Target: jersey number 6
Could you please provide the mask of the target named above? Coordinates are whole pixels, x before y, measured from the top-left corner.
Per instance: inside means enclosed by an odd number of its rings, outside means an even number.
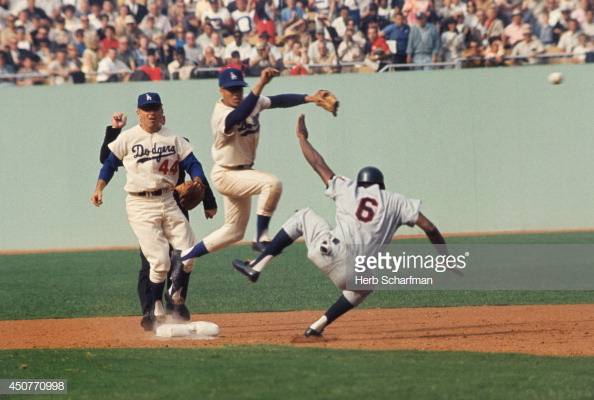
[[[378,205],[377,199],[365,197],[360,200],[359,205],[357,209],[356,214],[357,219],[363,222],[370,222],[374,218],[375,214],[375,209]]]

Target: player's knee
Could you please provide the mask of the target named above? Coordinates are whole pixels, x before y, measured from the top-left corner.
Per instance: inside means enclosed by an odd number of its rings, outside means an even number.
[[[158,271],[153,268],[152,268],[149,274],[149,278],[151,282],[156,283],[160,283],[164,282],[167,278],[167,271]]]
[[[282,183],[279,179],[275,177],[275,178],[271,180],[268,184],[269,188],[269,192],[273,195],[279,196],[282,192],[283,187]]]

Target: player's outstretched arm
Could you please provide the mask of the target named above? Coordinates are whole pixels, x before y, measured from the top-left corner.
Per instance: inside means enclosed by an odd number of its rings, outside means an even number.
[[[326,163],[324,159],[308,140],[309,133],[305,124],[305,117],[302,113],[298,118],[296,131],[304,157],[320,177],[326,186],[327,186],[330,180],[334,177],[334,173]]]
[[[442,253],[447,252],[445,240],[440,232],[436,226],[426,217],[420,212],[419,213],[416,225],[424,231],[428,238],[431,242],[437,248],[438,252]]]

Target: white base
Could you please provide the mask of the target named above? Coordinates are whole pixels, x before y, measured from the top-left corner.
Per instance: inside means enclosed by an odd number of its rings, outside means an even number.
[[[159,325],[156,330],[156,336],[164,338],[183,337],[198,339],[214,339],[219,335],[220,329],[218,325],[212,322],[202,321],[197,321],[195,322],[179,324],[169,323]]]

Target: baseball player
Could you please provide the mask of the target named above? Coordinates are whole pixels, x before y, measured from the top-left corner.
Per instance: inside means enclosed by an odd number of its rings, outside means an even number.
[[[201,165],[192,152],[192,148],[187,141],[163,126],[165,121],[161,99],[157,93],[150,92],[139,95],[137,105],[138,125],[123,132],[107,145],[109,152],[103,164],[91,202],[98,207],[102,204],[104,189],[119,166],[125,166],[127,179],[125,189],[128,194],[126,198],[126,208],[130,224],[139,242],[142,252],[150,266],[146,292],[149,312],[142,317],[141,324],[147,330],[155,327],[165,316],[162,300],[164,286],[170,266],[170,244],[175,247],[191,246],[195,241],[195,237],[186,218],[176,203],[173,194],[181,168],[189,173],[193,181],[207,182]],[[183,264],[184,271],[191,271],[193,264],[190,260]],[[120,121],[119,130],[125,125]]]
[[[199,257],[225,247],[242,239],[249,219],[252,195],[259,195],[257,214],[257,231],[251,248],[260,252],[269,241],[268,230],[270,219],[274,212],[282,192],[282,185],[279,179],[271,174],[253,169],[260,132],[259,114],[268,108],[286,108],[316,101],[322,91],[318,91],[314,95],[294,94],[285,94],[267,97],[261,95],[264,88],[279,72],[273,68],[267,68],[262,71],[259,81],[255,84],[250,93],[244,98],[243,91],[246,86],[242,72],[232,67],[221,72],[219,76],[219,83],[221,98],[215,105],[211,121],[213,136],[212,155],[215,163],[211,175],[213,186],[224,196],[225,222],[223,226],[210,234],[192,248],[181,251],[182,260]]]
[[[152,330],[152,324],[149,317],[149,278],[150,264],[140,249],[141,266],[138,277],[138,294],[143,315],[142,326],[147,330]],[[103,164],[109,155],[110,151],[108,144],[114,141],[118,136],[127,123],[127,118],[125,114],[121,112],[115,112],[112,116],[111,124],[106,127],[104,140],[101,147],[100,154],[100,163]],[[174,318],[187,321],[190,320],[190,312],[184,302],[180,304],[174,304],[170,296],[166,293],[165,300],[165,309],[167,314],[172,314]],[[217,204],[211,189],[207,181],[204,181],[205,189],[205,196],[203,204],[204,208],[204,214],[207,219],[211,219],[216,215],[217,209]],[[186,299],[189,285],[189,274],[182,274],[181,293],[181,298]],[[189,220],[189,212],[181,206],[177,192],[174,192],[174,198],[185,217]],[[185,172],[180,168],[177,184],[183,183],[185,179]],[[165,117],[163,114],[163,126],[165,123]],[[170,284],[170,279],[166,281]]]
[[[300,210],[288,220],[261,254],[252,262],[237,260],[233,261],[234,268],[255,282],[268,262],[302,235],[308,249],[308,258],[342,291],[342,295],[326,312],[305,331],[305,336],[321,336],[325,328],[340,316],[360,304],[372,292],[346,290],[347,269],[348,261],[359,255],[375,255],[383,246],[391,241],[395,232],[400,225],[418,226],[424,231],[432,243],[443,250],[445,242],[439,231],[420,211],[420,200],[409,199],[402,195],[385,190],[383,175],[379,169],[372,167],[366,167],[359,171],[356,182],[336,175],[328,166],[323,158],[308,141],[308,133],[303,115],[300,115],[297,126],[297,134],[304,157],[321,178],[327,188],[325,194],[335,202],[336,210],[336,227],[332,229],[326,221],[309,208]]]

